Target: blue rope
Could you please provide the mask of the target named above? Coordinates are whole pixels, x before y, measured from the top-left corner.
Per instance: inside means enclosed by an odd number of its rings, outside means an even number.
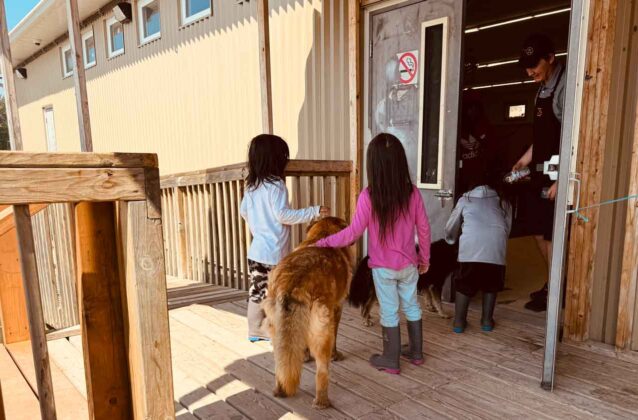
[[[627,201],[634,199],[638,199],[638,195],[631,195],[624,197],[605,201],[595,204],[583,207],[578,208],[571,211],[578,216],[576,217],[588,223],[591,220],[579,212],[581,211],[599,207],[606,205],[613,204],[620,202]]]

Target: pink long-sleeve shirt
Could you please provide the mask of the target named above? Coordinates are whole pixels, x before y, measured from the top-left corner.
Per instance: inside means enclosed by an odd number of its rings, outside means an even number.
[[[367,188],[361,192],[353,219],[350,225],[341,231],[317,242],[315,246],[337,248],[349,246],[362,236],[367,227],[368,231],[368,245],[369,267],[374,268],[388,268],[394,270],[401,270],[411,265],[429,264],[430,254],[431,232],[428,218],[421,195],[415,186],[410,199],[408,208],[392,226],[387,233],[385,242],[381,242],[378,221],[373,212],[371,198]],[[415,243],[415,231],[419,244],[419,254],[417,254]]]

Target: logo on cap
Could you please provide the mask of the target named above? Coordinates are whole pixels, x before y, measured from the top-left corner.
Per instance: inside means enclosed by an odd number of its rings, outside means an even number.
[[[534,48],[530,46],[530,47],[525,48],[524,51],[527,56],[530,56],[534,54]]]

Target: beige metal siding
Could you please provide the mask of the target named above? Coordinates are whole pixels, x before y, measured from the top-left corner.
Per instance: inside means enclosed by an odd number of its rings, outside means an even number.
[[[87,70],[89,103],[95,151],[155,152],[159,154],[161,170],[163,174],[220,166],[245,160],[248,140],[261,131],[261,120],[256,2],[239,5],[232,1],[213,1],[213,16],[180,28],[179,1],[162,0],[161,5],[161,39],[139,46],[136,19],[125,26],[125,55],[107,60],[105,16],[92,23],[97,48],[97,65]],[[292,157],[320,159],[348,159],[347,22],[347,0],[320,1],[272,0],[270,4],[274,123],[275,132],[283,136],[290,144]],[[19,80],[17,87],[25,150],[46,150],[42,107],[54,106],[58,151],[80,150],[72,78],[62,79],[60,48],[55,48],[28,65],[28,80]]]

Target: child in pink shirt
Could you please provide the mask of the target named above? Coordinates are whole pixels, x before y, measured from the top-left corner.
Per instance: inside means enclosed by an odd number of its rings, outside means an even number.
[[[399,359],[402,353],[401,348],[398,310],[400,306],[408,321],[409,345],[404,348],[403,355],[411,360],[413,364],[423,364],[421,311],[417,295],[418,276],[428,271],[430,256],[430,227],[426,211],[419,190],[411,183],[405,151],[399,140],[391,134],[381,133],[372,140],[367,150],[367,174],[369,186],[361,192],[351,224],[340,232],[317,242],[317,247],[344,247],[352,244],[368,229],[368,247],[369,265],[372,270],[376,293],[380,306],[380,321],[383,328],[383,355],[372,355],[370,362],[377,369],[396,374],[400,373]],[[417,254],[415,240],[415,233],[420,246]]]

